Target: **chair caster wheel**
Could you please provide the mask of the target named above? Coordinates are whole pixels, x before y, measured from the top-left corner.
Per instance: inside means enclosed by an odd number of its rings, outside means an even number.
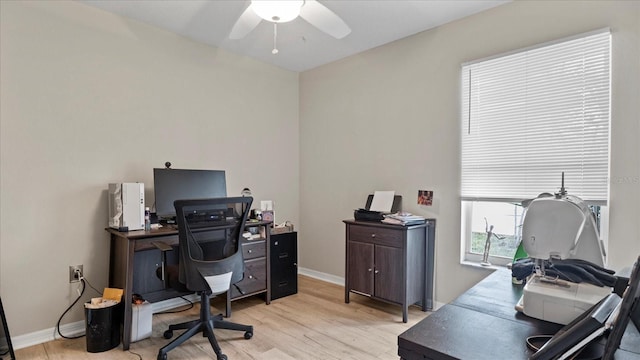
[[[167,360],[167,356],[168,357],[166,353],[165,354],[159,353],[157,357],[157,360]]]
[[[227,356],[225,354],[221,354],[221,355],[217,357],[217,360],[228,360]]]
[[[252,332],[245,332],[244,334],[244,338],[247,339],[247,340],[252,338],[253,334]]]
[[[168,330],[164,332],[163,336],[165,339],[169,339],[173,337],[173,332],[172,330]],[[166,353],[165,355],[165,360],[166,358]]]

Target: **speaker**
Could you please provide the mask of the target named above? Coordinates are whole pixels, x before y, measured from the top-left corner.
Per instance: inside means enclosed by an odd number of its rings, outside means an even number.
[[[297,260],[297,232],[287,232],[289,233],[272,234],[270,237],[270,260],[271,280],[270,284],[271,290],[271,299],[277,299],[297,293],[298,289],[297,276],[298,271]]]

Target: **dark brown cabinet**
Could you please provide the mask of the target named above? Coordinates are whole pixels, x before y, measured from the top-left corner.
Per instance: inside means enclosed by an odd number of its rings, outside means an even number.
[[[403,321],[407,322],[408,306],[420,302],[423,312],[433,308],[433,264],[435,223],[435,219],[428,219],[425,224],[409,226],[399,226],[373,222],[345,220],[346,228],[346,263],[345,286],[345,302],[348,303],[351,292],[391,303],[402,305],[403,313]]]

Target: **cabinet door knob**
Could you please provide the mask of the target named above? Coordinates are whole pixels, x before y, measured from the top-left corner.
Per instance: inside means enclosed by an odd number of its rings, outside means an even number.
[[[370,235],[372,236],[370,237],[375,238],[376,236],[376,234],[374,233]]]
[[[371,272],[373,270],[370,268],[369,267],[368,272]]]
[[[377,274],[380,272],[377,270],[375,270],[374,273]]]

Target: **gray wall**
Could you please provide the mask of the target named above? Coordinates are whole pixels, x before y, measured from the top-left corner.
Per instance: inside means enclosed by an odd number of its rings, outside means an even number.
[[[301,185],[301,211],[302,225],[300,261],[305,267],[344,277],[344,227],[340,220],[353,217],[353,209],[363,206],[367,195],[375,190],[394,190],[403,196],[405,210],[437,219],[436,240],[436,298],[439,303],[447,303],[487,274],[476,267],[461,265],[459,174],[460,65],[465,62],[605,27],[611,27],[613,35],[610,216],[609,251],[609,266],[615,269],[631,265],[640,253],[639,209],[640,197],[640,148],[638,144],[640,103],[640,1],[516,1],[301,74],[300,79]],[[416,202],[418,189],[435,190],[433,207],[418,206]]]
[[[1,126],[0,291],[13,337],[54,327],[58,318],[75,298],[77,285],[68,284],[68,265],[83,264],[86,277],[100,290],[108,284],[109,237],[104,229],[107,225],[107,184],[111,182],[145,182],[148,205],[153,203],[153,169],[171,160],[174,168],[226,169],[228,195],[238,195],[245,186],[251,188],[257,200],[274,200],[277,219],[298,222],[299,191],[298,74],[225,52],[76,2],[66,1],[41,1],[31,2],[1,1],[1,89]],[[64,319],[63,324],[84,319],[82,306],[77,306]],[[98,295],[89,289],[85,297]]]

